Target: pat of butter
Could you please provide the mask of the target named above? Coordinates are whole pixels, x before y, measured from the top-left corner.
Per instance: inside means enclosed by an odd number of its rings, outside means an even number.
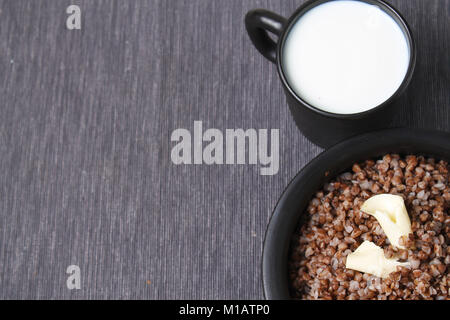
[[[400,237],[407,236],[412,232],[411,227],[411,223],[402,197],[400,196],[388,194],[381,194],[372,197],[365,202],[361,208],[362,211],[375,217],[379,223],[390,242],[394,247],[401,248],[405,248],[399,244]]]
[[[372,242],[368,241],[364,241],[355,251],[347,256],[346,263],[346,268],[362,272],[371,274],[383,278],[388,278],[389,274],[396,271],[397,266],[409,266],[409,263],[403,263],[399,262],[395,259],[388,259],[385,257],[383,249],[379,247]]]

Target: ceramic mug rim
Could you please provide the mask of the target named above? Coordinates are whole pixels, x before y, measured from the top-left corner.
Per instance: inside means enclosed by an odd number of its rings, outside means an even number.
[[[277,71],[285,89],[291,97],[295,99],[300,104],[314,112],[330,118],[339,119],[359,119],[367,117],[375,112],[385,108],[403,93],[408,86],[412,78],[414,72],[416,61],[416,44],[410,28],[408,24],[399,11],[389,4],[382,0],[355,0],[377,6],[391,17],[400,27],[409,45],[409,66],[401,84],[397,90],[386,100],[380,104],[368,110],[361,112],[349,114],[341,114],[329,112],[314,106],[300,97],[291,86],[287,80],[283,67],[283,52],[285,43],[290,31],[300,17],[310,10],[317,6],[327,2],[335,1],[337,0],[309,0],[298,8],[290,17],[285,24],[276,48]]]

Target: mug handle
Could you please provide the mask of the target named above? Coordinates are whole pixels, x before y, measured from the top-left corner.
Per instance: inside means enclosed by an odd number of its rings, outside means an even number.
[[[277,43],[267,34],[270,32],[279,37],[283,31],[286,20],[284,17],[269,11],[261,9],[250,10],[246,15],[245,22],[247,32],[253,44],[260,53],[269,60],[274,63],[276,63],[277,52],[276,54]]]

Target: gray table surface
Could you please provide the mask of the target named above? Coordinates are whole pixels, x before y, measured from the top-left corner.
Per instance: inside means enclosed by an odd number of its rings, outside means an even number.
[[[291,178],[307,163],[321,151],[300,134],[289,114],[275,68],[252,47],[244,29],[243,17],[250,8],[266,8],[288,16],[303,0],[73,0],[0,0],[0,299],[84,299],[263,299],[260,262],[264,232],[277,200]],[[402,100],[402,111],[395,120],[396,125],[450,130],[449,94],[450,60],[450,0],[391,0],[410,23],[417,40],[419,60],[414,80]],[[223,130],[230,128],[280,129],[280,172],[273,176],[261,176],[257,165],[177,166],[172,163],[170,134],[177,128],[193,129],[193,120],[202,120],[205,127]],[[71,4],[81,5],[83,18],[82,31],[67,31],[65,9]],[[68,290],[66,268],[73,263],[81,268],[81,290]]]

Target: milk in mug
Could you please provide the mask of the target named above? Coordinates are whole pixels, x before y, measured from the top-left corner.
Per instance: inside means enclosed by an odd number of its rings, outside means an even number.
[[[311,105],[324,111],[339,114],[352,114],[367,111],[385,102],[397,91],[404,79],[409,66],[410,56],[410,48],[402,30],[393,18],[376,6],[359,1],[347,0],[337,0],[318,5],[299,18],[288,34],[283,48],[282,67],[288,83],[298,96]]]

